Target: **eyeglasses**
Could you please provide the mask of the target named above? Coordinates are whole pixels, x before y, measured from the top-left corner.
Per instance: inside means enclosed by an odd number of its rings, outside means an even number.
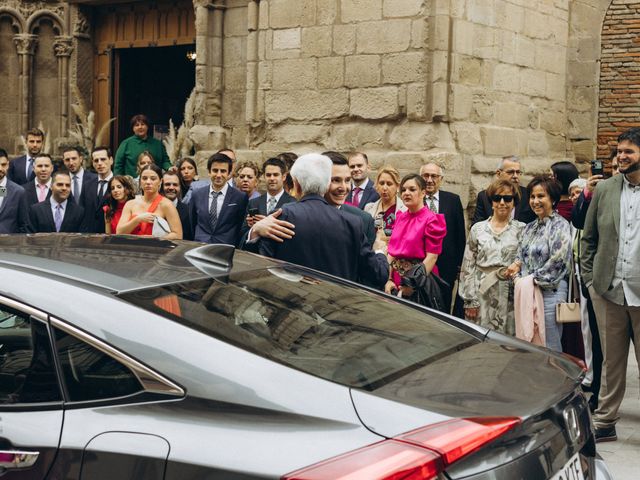
[[[496,194],[491,196],[491,199],[493,202],[500,203],[503,199],[505,203],[509,203],[513,201],[515,196],[511,195],[502,195]]]
[[[432,179],[436,180],[441,177],[442,177],[442,175],[436,174],[428,174],[424,173],[426,174],[422,174],[423,179],[427,180],[428,179]]]
[[[511,169],[509,170],[504,170],[502,171],[508,175],[520,175],[522,174],[522,170]]]

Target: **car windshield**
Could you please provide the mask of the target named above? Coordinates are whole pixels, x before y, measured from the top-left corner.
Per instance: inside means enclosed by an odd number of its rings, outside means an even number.
[[[479,342],[477,338],[425,312],[372,292],[323,279],[293,268],[271,268],[264,270],[244,272],[219,279],[200,280],[119,294],[119,298],[266,358],[340,384],[372,391],[429,363]]]

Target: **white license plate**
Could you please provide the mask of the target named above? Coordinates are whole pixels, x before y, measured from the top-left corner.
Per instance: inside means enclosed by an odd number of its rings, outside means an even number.
[[[549,480],[584,480],[584,476],[581,465],[580,458],[578,452]]]

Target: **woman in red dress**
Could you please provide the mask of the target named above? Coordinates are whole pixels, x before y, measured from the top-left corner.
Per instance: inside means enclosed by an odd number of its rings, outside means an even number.
[[[117,226],[122,214],[126,202],[135,198],[135,188],[130,176],[119,175],[112,177],[108,184],[107,204],[103,206],[105,221],[105,232],[108,234],[115,234]]]
[[[154,164],[150,164],[142,169],[140,177],[140,186],[144,194],[126,202],[124,209],[116,230],[118,234],[135,234],[145,236],[151,236],[153,232],[153,227],[156,217],[164,219],[168,225],[168,232],[161,237],[167,240],[182,239],[182,225],[176,208],[171,201],[159,194],[161,183],[161,169]]]

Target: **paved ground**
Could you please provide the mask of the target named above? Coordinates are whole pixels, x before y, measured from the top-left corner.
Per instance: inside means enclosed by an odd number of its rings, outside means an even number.
[[[629,359],[629,364],[627,372],[627,385],[625,397],[620,410],[621,419],[616,426],[618,441],[601,443],[597,445],[597,450],[605,460],[611,471],[615,480],[635,480],[640,479],[640,401],[639,370],[634,355],[630,354]]]

